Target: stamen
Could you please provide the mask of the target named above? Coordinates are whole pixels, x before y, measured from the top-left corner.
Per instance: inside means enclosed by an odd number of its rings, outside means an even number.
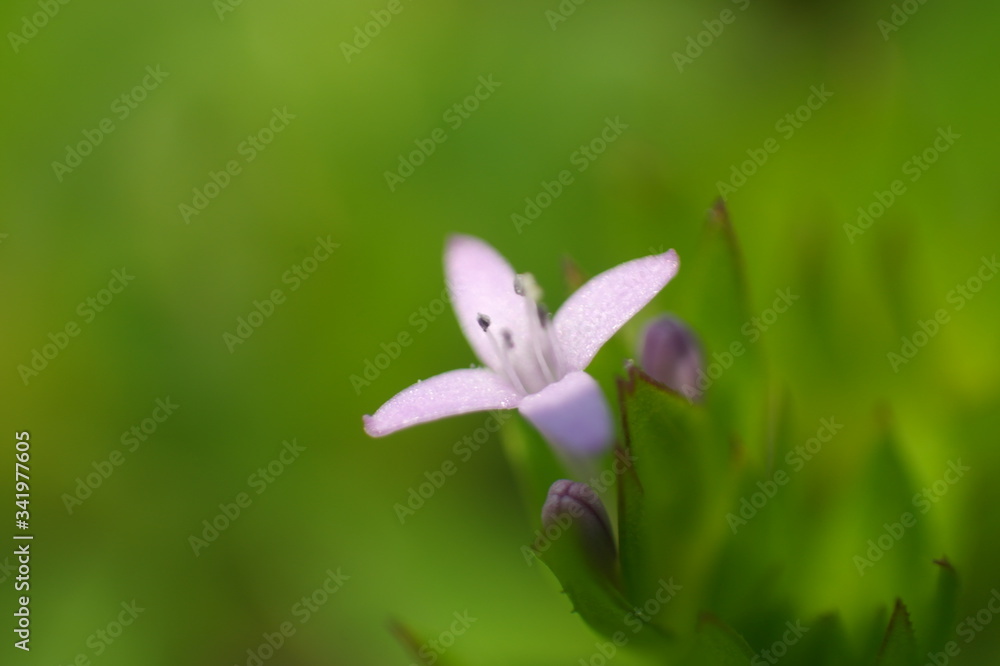
[[[481,313],[477,315],[477,322],[487,336],[494,351],[500,362],[501,368],[508,379],[517,391],[525,395],[528,393],[508,357],[507,350],[502,348],[497,342],[496,337],[488,330],[490,326],[491,320],[488,316]],[[512,337],[509,330],[505,329],[501,332],[508,349],[513,349],[513,344]]]
[[[551,314],[543,303],[537,303],[537,310],[538,318],[542,330],[541,333],[543,340],[546,344],[542,351],[542,353],[547,362],[547,366],[551,371],[555,377],[560,378],[564,375],[563,368],[563,363],[558,345],[554,343],[554,331],[549,329],[553,319]]]
[[[539,322],[543,329],[547,328],[549,321],[549,313],[545,305],[541,303],[537,303],[537,313]]]
[[[514,342],[512,332],[506,329],[500,332],[505,349],[498,353],[512,351],[509,359],[514,373],[520,372],[517,378],[524,385],[529,385],[533,391],[541,390],[544,386],[557,382],[563,375],[563,365],[552,328],[552,317],[545,305],[540,302],[544,293],[531,273],[516,274],[513,281],[514,292],[525,299],[525,308],[527,344],[528,351],[523,351],[523,346],[514,353]]]
[[[534,302],[538,302],[543,297],[543,292],[534,277],[531,273],[524,273],[515,275],[514,288],[516,294],[523,296]]]
[[[544,353],[536,336],[532,336],[533,348],[536,360],[548,384],[555,383],[556,379],[544,356]]]
[[[515,275],[514,284],[515,293],[525,298],[525,303],[528,328],[529,345],[533,353],[534,360],[546,383],[550,384],[555,382],[561,375],[561,364],[550,331],[547,331],[550,317],[547,309],[540,301],[544,293],[531,273],[523,273]]]

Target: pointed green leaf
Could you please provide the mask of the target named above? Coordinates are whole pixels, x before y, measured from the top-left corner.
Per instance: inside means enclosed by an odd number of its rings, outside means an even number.
[[[619,515],[621,558],[626,591],[631,602],[639,604],[652,597],[661,581],[672,577],[684,587],[694,586],[697,577],[703,574],[709,555],[704,537],[720,529],[715,514],[718,494],[715,489],[724,465],[724,446],[712,440],[703,409],[651,379],[636,367],[629,365],[627,378],[618,383],[625,437],[624,454],[634,467],[618,477],[620,497]]]
[[[696,646],[697,660],[689,663],[709,664],[716,666],[746,666],[756,654],[741,635],[723,621],[709,613],[703,613],[699,618]]]
[[[625,472],[619,475],[617,482],[618,512],[618,531],[619,553],[625,591],[627,596],[632,599],[640,598],[646,576],[645,572],[650,571],[648,537],[644,532],[644,493],[633,463],[629,465]],[[622,465],[632,460],[632,454],[627,444],[616,448],[615,452],[616,460]]]
[[[809,625],[809,630],[802,639],[801,644],[795,648],[795,663],[805,666],[840,666],[844,664],[864,663],[858,660],[852,649],[839,615],[830,614],[819,617]]]
[[[951,638],[951,634],[954,632],[957,612],[957,600],[959,588],[959,582],[957,572],[946,557],[933,561],[938,567],[938,578],[930,609],[927,614],[927,629],[922,632],[927,638],[922,642],[926,651],[940,651]]]
[[[916,640],[907,609],[901,600],[897,599],[896,604],[876,660],[876,666],[918,666],[920,661]]]
[[[926,575],[927,565],[925,545],[927,522],[912,500],[917,489],[900,453],[900,446],[892,427],[888,413],[880,413],[880,432],[863,467],[864,471],[855,483],[857,503],[854,509],[858,518],[853,524],[856,529],[856,549],[853,561],[857,574],[873,585],[883,585],[885,590],[894,593]],[[892,544],[887,550],[885,544]]]
[[[740,321],[746,320],[751,314],[748,283],[745,262],[740,244],[730,218],[728,209],[724,201],[719,197],[708,212],[705,222],[702,252],[713,260],[716,270],[711,272],[710,283],[716,285],[716,293],[728,295],[732,306],[731,314],[735,314]]]
[[[709,211],[698,248],[682,257],[683,267],[680,276],[685,286],[673,295],[674,311],[688,323],[701,339],[705,357],[705,370],[698,387],[704,389],[704,402],[718,428],[725,433],[761,432],[762,403],[753,397],[767,394],[766,374],[762,358],[764,333],[760,328],[760,314],[775,298],[772,291],[760,305],[752,304],[742,250],[725,204],[720,198]],[[750,442],[751,448],[756,451],[756,442]]]
[[[620,644],[623,638],[636,647],[655,648],[665,642],[668,636],[657,624],[642,621],[622,594],[616,574],[612,575],[594,566],[594,561],[585,549],[588,540],[577,526],[575,520],[569,520],[557,529],[553,526],[546,530],[535,545],[538,556],[550,569],[562,585],[573,606],[573,610],[593,629],[603,636]]]

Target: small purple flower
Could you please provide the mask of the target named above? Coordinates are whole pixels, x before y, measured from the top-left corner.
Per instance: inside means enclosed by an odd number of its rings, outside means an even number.
[[[690,400],[698,400],[701,395],[697,383],[699,373],[703,367],[702,352],[696,336],[682,321],[670,315],[664,315],[651,322],[646,326],[643,336],[640,365],[646,373],[659,382],[684,395]]]
[[[541,291],[531,274],[517,274],[496,250],[480,239],[458,234],[450,238],[445,249],[445,272],[453,307],[466,338],[485,368],[453,370],[418,382],[396,395],[363,421],[366,433],[377,438],[410,426],[457,414],[498,409],[518,409],[552,444],[573,455],[597,455],[606,449],[613,437],[612,415],[598,383],[584,370],[606,341],[643,307],[675,276],[680,263],[674,250],[629,261],[594,277],[573,293],[553,317],[540,302]]]

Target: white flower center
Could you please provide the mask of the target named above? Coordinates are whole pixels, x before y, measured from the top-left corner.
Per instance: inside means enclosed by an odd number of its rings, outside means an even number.
[[[527,324],[526,340],[515,340],[512,332],[504,327],[499,333],[499,341],[490,329],[491,318],[484,314],[478,314],[478,323],[488,337],[499,360],[503,373],[514,388],[526,395],[536,393],[550,384],[557,382],[566,374],[557,341],[553,332],[551,315],[541,302],[542,291],[530,272],[515,276],[514,291],[524,299]]]

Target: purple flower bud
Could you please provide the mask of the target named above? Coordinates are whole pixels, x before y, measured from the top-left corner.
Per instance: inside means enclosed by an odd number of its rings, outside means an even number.
[[[543,528],[547,536],[551,535],[557,538],[572,527],[575,527],[588,560],[600,570],[613,575],[617,558],[617,552],[614,535],[609,517],[603,504],[596,492],[588,484],[566,480],[558,480],[551,486],[541,514]]]
[[[640,363],[643,370],[655,380],[682,394],[692,401],[700,399],[701,393],[698,387],[699,374],[703,368],[702,355],[699,342],[693,332],[680,320],[670,315],[665,315],[647,324],[645,329],[642,346]]]

